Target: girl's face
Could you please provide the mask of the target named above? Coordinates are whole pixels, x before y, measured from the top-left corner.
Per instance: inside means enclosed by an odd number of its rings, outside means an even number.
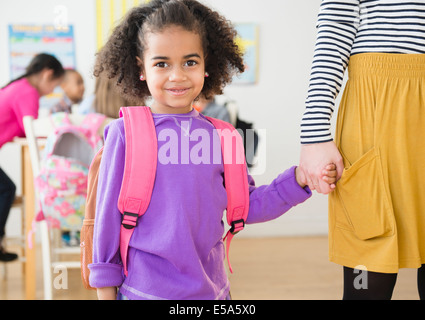
[[[53,77],[53,70],[49,69],[45,69],[41,71],[38,84],[38,89],[40,96],[43,96],[51,94],[57,86],[59,86],[62,82],[64,77],[56,78]]]
[[[200,36],[193,32],[188,31],[178,26],[171,26],[158,33],[148,33],[145,39],[147,46],[143,58],[143,69],[141,72],[146,80],[150,92],[154,100],[152,106],[153,111],[157,113],[166,113],[170,114],[187,113],[191,111],[193,102],[202,90],[205,78],[205,63],[203,50]]]
[[[69,74],[66,74],[64,80],[61,85],[62,88],[70,100],[75,103],[80,103],[83,98],[85,90],[85,88],[84,81],[82,77],[78,72],[68,71]]]

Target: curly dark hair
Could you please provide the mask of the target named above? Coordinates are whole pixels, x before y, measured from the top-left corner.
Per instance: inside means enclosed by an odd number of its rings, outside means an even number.
[[[231,23],[218,13],[195,0],[153,0],[147,4],[133,8],[125,17],[121,23],[116,27],[105,46],[98,53],[93,75],[98,76],[104,71],[109,79],[114,79],[122,96],[135,104],[145,100],[150,94],[146,83],[139,80],[142,67],[137,62],[136,57],[142,59],[146,48],[145,35],[149,32],[160,32],[170,26],[181,26],[186,30],[199,34],[201,38],[205,57],[205,68],[209,75],[200,94],[208,99],[217,94],[221,94],[225,86],[232,81],[233,75],[244,72],[244,66],[242,54],[235,42],[237,33]]]

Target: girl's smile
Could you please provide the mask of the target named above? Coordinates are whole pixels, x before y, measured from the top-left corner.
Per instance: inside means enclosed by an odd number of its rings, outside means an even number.
[[[166,89],[167,92],[168,90],[168,93],[174,96],[179,97],[184,95],[189,92],[190,88],[185,88],[178,87],[174,88]]]

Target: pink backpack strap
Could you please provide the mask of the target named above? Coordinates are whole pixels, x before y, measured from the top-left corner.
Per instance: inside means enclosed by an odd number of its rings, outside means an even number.
[[[118,202],[118,208],[122,214],[122,221],[120,239],[120,250],[126,277],[128,273],[127,266],[127,256],[130,239],[138,223],[138,219],[143,215],[149,206],[156,174],[157,160],[157,139],[155,127],[150,109],[147,107],[126,107],[120,109],[120,114],[124,119],[126,147],[125,152],[125,161],[124,174]]]
[[[247,173],[247,169],[244,151],[244,147],[242,137],[232,125],[224,121],[208,117],[206,117],[214,126],[220,138],[224,168],[224,177],[227,194],[227,221],[231,228],[227,233],[223,240],[226,241],[226,255],[230,271],[233,273],[229,258],[230,243],[234,235],[243,229],[249,212],[249,189]]]

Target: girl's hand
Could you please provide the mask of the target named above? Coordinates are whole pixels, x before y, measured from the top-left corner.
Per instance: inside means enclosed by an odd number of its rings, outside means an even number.
[[[299,167],[296,167],[295,170],[295,174],[296,180],[299,186],[303,188],[308,184],[304,183],[302,177]]]
[[[117,288],[115,287],[105,287],[103,288],[97,288],[97,293],[99,301],[100,300],[116,300],[117,296]]]
[[[329,184],[329,185],[332,190],[335,189],[337,180],[337,174],[336,165],[334,164],[328,164],[324,170],[322,170],[322,180]]]

